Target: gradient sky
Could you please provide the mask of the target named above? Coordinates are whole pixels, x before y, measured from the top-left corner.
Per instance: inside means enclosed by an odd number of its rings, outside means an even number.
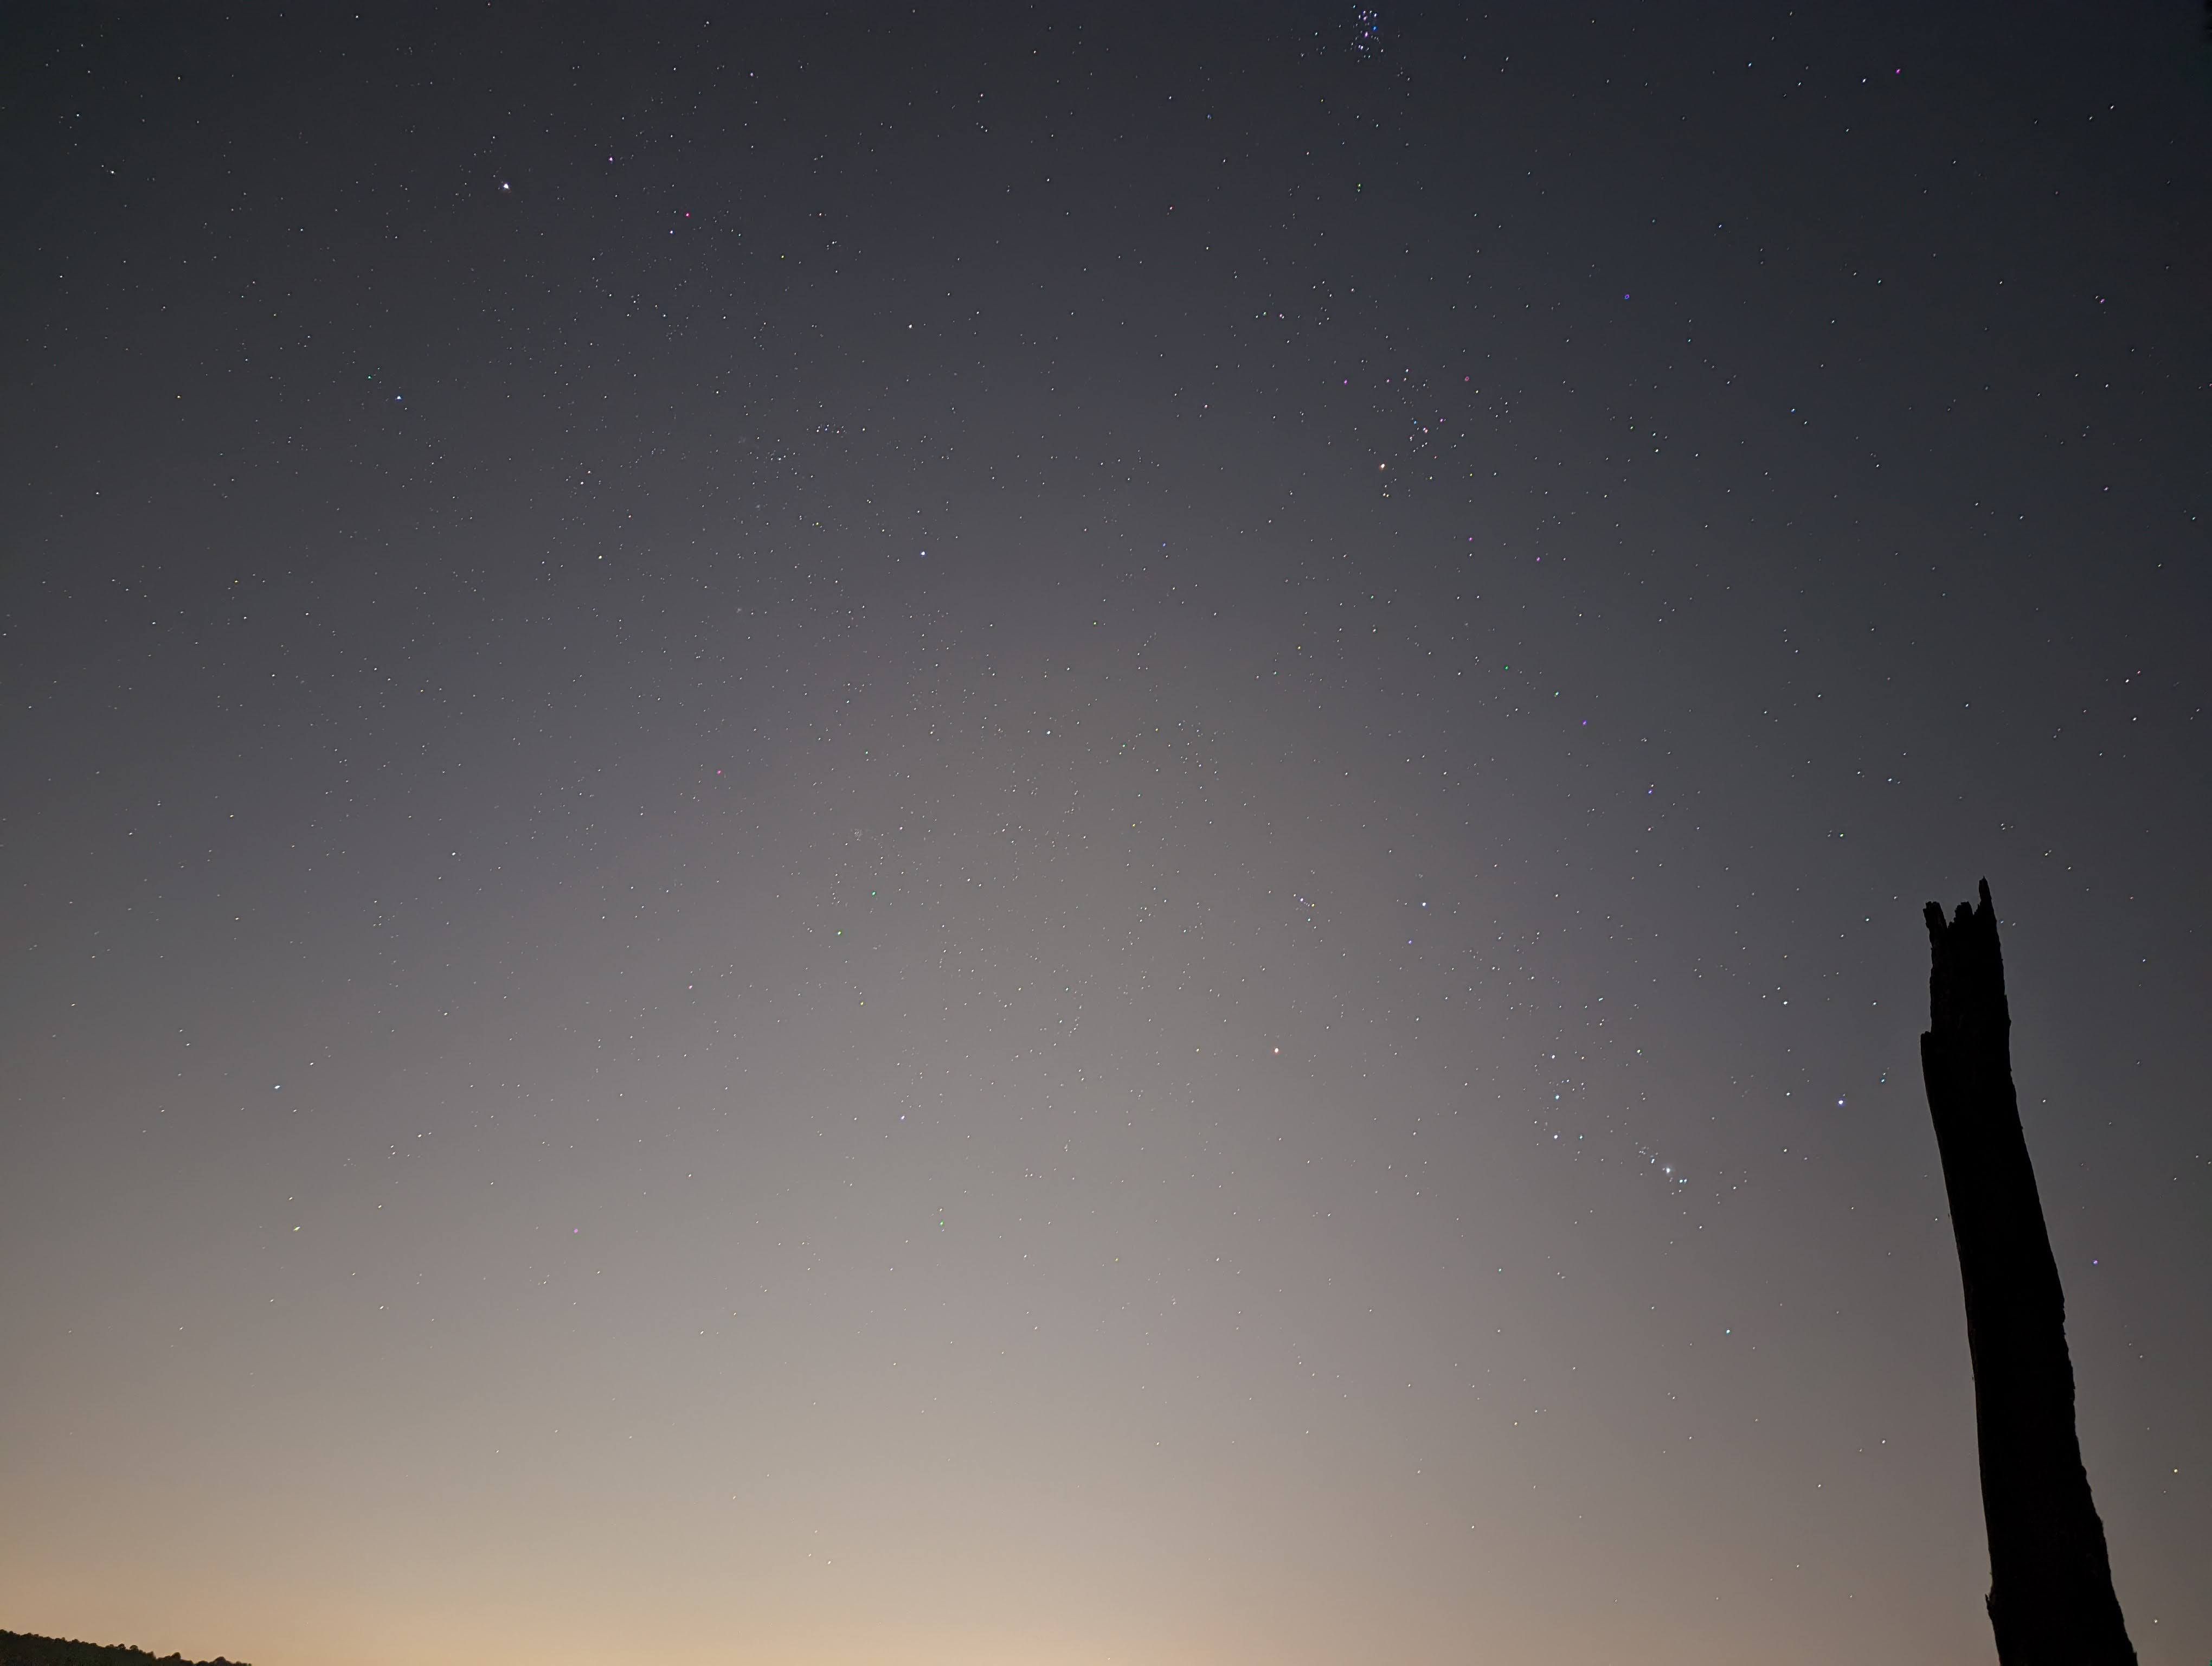
[[[0,100],[0,1626],[287,1666],[859,1666],[1975,1663],[1994,1659],[1957,1265],[1917,1062],[1928,961],[1920,906],[1991,881],[2008,957],[2023,1112],[2068,1294],[2086,1456],[2144,1666],[2212,1657],[2212,1205],[2207,465],[2212,375],[2212,56],[2192,6],[1398,8],[718,10],[23,9],[9,15]]]

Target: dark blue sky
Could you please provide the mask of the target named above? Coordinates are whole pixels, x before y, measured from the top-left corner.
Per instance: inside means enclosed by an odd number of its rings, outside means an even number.
[[[2190,8],[2109,16],[2075,8],[1017,10],[476,9],[214,16],[46,7],[11,22],[0,88],[0,833],[7,1085],[0,1100],[1,1625],[293,1666],[472,1661],[1957,1662],[1990,1657],[1963,1313],[1915,1045],[1926,1013],[1922,903],[1992,885],[2009,960],[2023,1113],[2069,1296],[2085,1452],[2145,1666],[2193,1666],[2209,1653],[2207,1034],[2206,489],[2212,61]]]

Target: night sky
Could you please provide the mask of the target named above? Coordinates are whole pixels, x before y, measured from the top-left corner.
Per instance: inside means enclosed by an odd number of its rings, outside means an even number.
[[[1992,886],[2008,959],[2022,1112],[2069,1298],[2084,1452],[2144,1666],[2212,1656],[2212,50],[2191,5],[1409,9],[1377,7],[211,10],[28,7],[0,27],[0,1626],[288,1666],[1054,1666],[1992,1662],[1965,1317],[1916,1043],[1927,1017],[1923,905]]]

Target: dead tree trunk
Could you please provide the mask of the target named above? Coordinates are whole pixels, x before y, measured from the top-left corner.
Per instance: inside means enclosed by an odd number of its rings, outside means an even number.
[[[1931,1028],[1921,1039],[1924,1079],[1949,1198],[1962,1276],[1976,1402],[1980,1471],[1993,1582],[1986,1601],[2002,1666],[2133,1666],[2136,1660],[2112,1582],[2106,1544],[2081,1456],[2075,1418],[2075,1387],[2063,1327],[2063,1298],[2020,1120],[2009,1059],[2009,1017],[1996,925],[1986,880],[1977,909],[1962,903],[1948,923],[1936,903],[1925,909],[1932,946]]]

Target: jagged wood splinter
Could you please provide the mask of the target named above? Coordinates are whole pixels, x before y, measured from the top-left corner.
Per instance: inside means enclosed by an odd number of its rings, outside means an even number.
[[[1987,881],[1981,883],[1978,909],[1962,903],[1950,921],[1933,901],[1924,910],[1932,945],[1931,1027],[1921,1038],[1923,1073],[1951,1208],[1962,1277],[1975,1395],[1981,1480],[1992,1576],[1987,1603],[2002,1666],[2135,1666],[2136,1658],[2114,1591],[2104,1532],[2093,1500],[2076,1436],[2074,1379],[2065,1337],[2063,1296],[2021,1127],[2009,1061],[2009,1019],[1998,935]]]

